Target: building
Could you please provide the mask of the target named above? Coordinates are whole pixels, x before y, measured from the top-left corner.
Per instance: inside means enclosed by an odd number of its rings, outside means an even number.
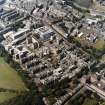
[[[26,57],[29,52],[26,48],[20,45],[20,46],[15,47],[17,46],[12,46],[12,47],[9,51],[13,56],[15,60],[20,60],[20,62],[22,58]]]
[[[35,30],[35,33],[39,35],[42,40],[47,40],[52,36],[55,34],[53,30],[50,28],[46,26],[44,26]]]

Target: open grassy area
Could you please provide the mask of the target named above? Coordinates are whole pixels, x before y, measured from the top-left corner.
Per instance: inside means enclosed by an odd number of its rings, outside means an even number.
[[[5,62],[3,58],[0,58],[0,88],[13,90],[20,91],[26,91],[27,88],[26,87],[24,83],[16,71],[13,69],[6,63]]]
[[[98,39],[94,45],[94,48],[99,51],[103,50],[105,47],[105,41],[103,39],[99,39],[99,41]]]
[[[84,37],[75,37],[75,40],[80,43],[80,44],[86,46],[84,45],[89,45],[87,46],[91,45],[88,40],[84,39]]]
[[[2,57],[0,57],[0,87],[1,91],[3,90],[1,89],[5,89],[6,91],[7,92],[0,92],[0,103],[2,103],[11,99],[17,96],[19,94],[15,93],[18,92],[20,92],[18,93],[26,91],[27,89],[24,83],[18,73],[6,63]],[[11,90],[15,91],[17,91],[15,92],[11,92],[13,91]],[[10,89],[11,91],[9,91]]]
[[[17,94],[16,93],[8,92],[0,92],[0,103],[6,102],[7,101],[17,96]]]
[[[76,103],[75,102],[74,104],[70,102],[64,105],[76,105],[77,102],[78,105],[97,105],[97,100],[95,99],[91,99],[87,97],[86,99],[85,97],[85,101],[84,99],[81,104],[79,102],[81,101],[76,100],[75,99]],[[79,99],[81,100],[81,98]]]
[[[95,49],[97,50],[95,51],[103,51],[105,48],[105,40],[103,39],[98,39],[95,43],[91,43],[91,42],[85,39],[83,38],[85,37],[78,38],[80,37],[75,37],[75,40],[79,42],[81,45],[88,46],[90,47],[91,46]]]
[[[87,99],[89,98],[85,99],[84,103],[81,105],[97,105],[97,101],[92,99]]]
[[[105,63],[105,55],[103,55],[100,60],[102,63]]]
[[[100,102],[100,105],[103,105],[105,101],[103,101],[105,100],[101,98],[98,94],[93,92],[89,90],[86,90],[86,88],[84,88],[80,91],[69,100],[65,105],[98,105]]]

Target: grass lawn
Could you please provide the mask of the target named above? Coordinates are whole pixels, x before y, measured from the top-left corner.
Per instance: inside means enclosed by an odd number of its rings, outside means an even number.
[[[84,103],[81,105],[96,105],[97,104],[96,100],[88,99],[89,98],[85,99]]]
[[[82,37],[81,38],[77,37],[75,37],[75,40],[79,42],[81,45],[92,46],[94,47],[92,48],[94,48],[98,51],[103,51],[105,48],[105,43],[104,39],[99,39],[94,43],[92,43]]]
[[[102,63],[105,63],[105,55],[103,55],[100,60]]]
[[[0,103],[6,102],[7,101],[17,96],[16,93],[8,92],[0,92]]]
[[[81,105],[97,105],[97,101],[95,99],[89,99],[89,98],[86,98],[84,101],[83,104],[81,104]],[[66,104],[65,105],[73,105],[72,103],[69,102],[69,103]],[[77,100],[77,102],[79,101]],[[80,104],[79,105],[80,105]]]
[[[53,105],[56,101],[55,97],[53,96],[49,96],[47,97],[50,105]]]
[[[24,83],[16,71],[13,69],[6,63],[5,62],[3,59],[3,58],[0,57],[0,88],[13,90],[20,91],[26,91],[27,88],[26,87]]]
[[[99,39],[99,41],[98,39],[94,45],[94,48],[99,51],[102,51],[105,47],[105,41],[103,39]]]
[[[91,44],[88,40],[84,39],[84,37],[75,37],[75,40],[81,44],[81,45],[88,46],[92,46],[92,42]]]
[[[100,105],[105,105],[105,102],[104,102]]]

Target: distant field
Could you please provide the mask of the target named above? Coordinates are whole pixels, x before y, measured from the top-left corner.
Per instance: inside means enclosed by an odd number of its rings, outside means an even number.
[[[86,98],[83,103],[81,105],[97,105],[97,101],[95,99],[89,99],[89,98]],[[74,105],[72,103],[67,103],[66,105]],[[79,104],[80,105],[80,104]]]
[[[84,37],[78,38],[80,37],[75,37],[75,40],[79,42],[80,44],[85,46],[85,45],[89,46],[93,46],[93,48],[95,48],[98,52],[99,50],[99,52],[104,50],[105,48],[105,40],[103,39],[99,39],[94,43],[89,42],[88,40],[84,39]]]
[[[105,41],[103,39],[99,39],[99,41],[98,39],[94,45],[94,48],[97,48],[95,49],[100,51],[104,49],[105,45]]]
[[[24,83],[16,71],[13,69],[6,63],[5,62],[2,57],[1,59],[0,57],[0,88],[8,89],[12,90],[21,91],[26,91],[27,88],[26,87]]]
[[[98,94],[93,92],[89,90],[85,90],[85,88],[83,88],[83,89],[78,92],[80,93],[78,93],[71,98],[65,105],[98,105],[98,104],[101,105],[105,105],[105,100],[101,98]],[[101,104],[99,104],[99,103],[100,103]]]
[[[105,55],[103,55],[100,60],[102,63],[105,63]]]
[[[3,58],[0,57],[0,88],[3,89],[7,90],[6,92],[0,92],[0,103],[6,102],[7,101],[17,96],[18,95],[16,92],[12,92],[8,90],[10,90],[13,90],[19,92],[23,92],[27,90],[27,89],[24,83],[16,71],[12,68],[5,62]]]
[[[92,6],[93,4],[92,0],[74,0],[77,4],[86,8],[88,8]]]
[[[84,103],[81,105],[97,105],[97,101],[96,100],[88,99],[89,98],[85,99]]]
[[[0,92],[0,103],[6,102],[7,101],[17,96],[17,94],[16,93],[8,92]]]

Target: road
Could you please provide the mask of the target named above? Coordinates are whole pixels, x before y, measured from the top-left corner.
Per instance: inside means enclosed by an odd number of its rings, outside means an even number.
[[[101,90],[95,86],[91,84],[92,85],[85,84],[87,85],[85,85],[87,89],[92,90],[94,92],[95,92],[103,98],[105,99],[105,92]]]

